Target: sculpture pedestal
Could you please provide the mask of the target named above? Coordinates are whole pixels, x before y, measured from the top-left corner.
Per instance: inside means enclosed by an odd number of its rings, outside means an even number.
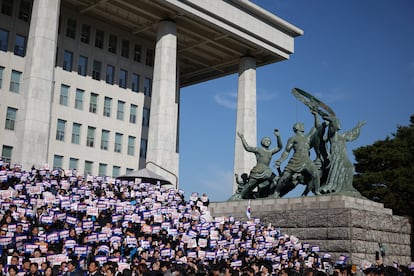
[[[334,261],[342,254],[349,257],[349,264],[361,265],[363,260],[375,263],[375,252],[379,250],[378,243],[382,243],[385,248],[384,264],[392,265],[393,260],[403,265],[409,264],[411,260],[410,253],[410,242],[411,226],[409,218],[393,215],[391,209],[384,208],[383,204],[364,199],[340,195],[323,195],[319,196],[281,199],[261,199],[251,200],[251,217],[260,218],[262,223],[270,223],[282,229],[282,233],[296,236],[303,242],[308,242],[312,245],[319,246],[321,252],[330,253]],[[248,200],[241,201],[211,202],[209,208],[212,216],[232,216],[241,220],[247,220],[246,211]]]

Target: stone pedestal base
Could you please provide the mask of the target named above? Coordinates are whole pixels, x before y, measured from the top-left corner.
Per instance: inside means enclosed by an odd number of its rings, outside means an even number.
[[[391,209],[384,208],[383,204],[364,199],[340,195],[324,195],[322,196],[306,197],[283,199],[263,199],[251,200],[251,215],[256,218],[260,218],[263,223],[270,223],[282,229],[282,233],[296,236],[303,242],[308,242],[312,245],[320,247],[321,252],[329,252],[335,260],[341,253],[349,257],[349,264],[361,265],[363,260],[375,263],[375,252],[379,250],[378,242],[382,244],[386,249],[384,263],[390,265],[395,261],[403,265],[410,264],[410,241],[411,225],[408,218],[393,215]],[[231,215],[242,220],[247,220],[246,211],[248,200],[240,201],[212,202],[209,207],[212,216],[227,216]]]

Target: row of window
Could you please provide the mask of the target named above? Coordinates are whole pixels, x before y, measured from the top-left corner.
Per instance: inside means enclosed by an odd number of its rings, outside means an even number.
[[[135,43],[131,43],[131,41],[127,39],[118,39],[118,36],[111,34],[106,34],[103,30],[99,29],[95,29],[93,33],[91,26],[83,23],[78,26],[77,20],[71,18],[67,18],[66,23],[65,36],[72,39],[76,39],[79,32],[79,39],[81,43],[89,44],[92,42],[94,47],[100,49],[106,48],[109,53],[115,54],[119,54],[123,57],[128,59],[132,56],[133,61],[141,62],[143,49],[142,45]],[[152,67],[154,62],[154,49],[146,49],[145,61],[145,65]],[[94,40],[92,41],[92,35],[94,35]],[[59,27],[59,33],[60,31],[60,25]]]
[[[102,74],[103,68],[102,62],[97,60],[93,60],[91,72],[88,71],[89,66],[89,61],[88,57],[79,54],[77,65],[77,71],[79,75],[86,76],[89,72],[94,80],[102,80]],[[140,84],[140,75],[136,73],[131,73],[130,78],[128,71],[122,68],[120,68],[117,75],[118,79],[117,83],[119,87],[126,89],[128,87],[135,92],[139,92]],[[74,62],[74,55],[72,51],[65,50],[64,52],[62,68],[67,71],[72,71]],[[115,74],[116,70],[114,65],[107,64],[105,70],[105,82],[112,85],[115,84]],[[152,83],[152,79],[146,77],[144,80],[144,94],[151,97]],[[130,81],[130,85],[128,85],[129,79]]]
[[[17,18],[25,22],[29,22],[30,20],[31,13],[32,7],[32,0],[20,0],[18,9]],[[0,13],[9,16],[13,16],[14,6],[18,1],[14,0],[0,0],[1,5],[0,8]]]
[[[64,156],[58,155],[54,155],[53,164],[53,168],[63,168],[63,164]],[[99,163],[98,171],[98,175],[101,176],[108,176],[108,164],[104,163]],[[87,174],[93,174],[93,169],[94,163],[93,161],[85,160],[84,165],[84,173]],[[74,170],[78,170],[79,166],[79,159],[71,157],[69,159],[69,169]],[[111,177],[115,178],[119,176],[121,171],[121,167],[113,164],[112,168],[112,172]],[[134,170],[131,168],[126,168],[126,173],[130,173]]]
[[[12,158],[13,146],[3,145],[1,155],[1,160],[7,163],[11,163]],[[53,168],[63,168],[63,162],[64,156],[58,155],[54,155],[53,164]],[[93,174],[93,167],[94,163],[93,161],[85,160],[84,167],[84,174]],[[100,176],[108,176],[107,169],[108,165],[104,163],[99,163],[98,174]],[[69,159],[69,169],[73,169],[78,170],[79,168],[79,159],[71,157]],[[112,169],[112,177],[116,178],[120,175],[121,167],[113,164]],[[126,173],[130,173],[134,170],[130,168],[126,168]]]
[[[23,57],[25,56],[26,52],[27,37],[23,35],[19,34],[15,34],[13,50],[14,54]],[[4,51],[7,52],[9,48],[9,40],[10,34],[8,30],[0,28],[0,51]]]
[[[14,131],[15,127],[18,109],[11,107],[7,107],[6,117],[5,122],[5,129],[8,130]],[[56,134],[55,139],[61,141],[65,141],[66,129],[67,120],[58,119],[57,122]],[[81,144],[81,132],[82,124],[75,122],[72,125],[71,144]],[[96,141],[96,128],[88,125],[87,131],[86,146],[91,147],[95,147]],[[109,141],[110,131],[108,130],[102,129],[101,134],[100,149],[105,150],[109,150]],[[123,133],[115,133],[114,148],[114,152],[122,153],[123,141]],[[127,154],[134,156],[135,154],[135,150],[136,138],[133,136],[128,136],[127,147]],[[145,158],[146,154],[146,147],[141,148],[140,157]]]
[[[73,122],[72,127],[71,144],[81,144],[81,134],[82,124]],[[65,141],[66,130],[67,120],[57,119],[56,140]],[[86,147],[92,147],[92,148],[96,146],[96,128],[91,126],[87,126]],[[101,132],[100,149],[105,150],[109,150],[109,144],[110,130],[102,129]],[[114,152],[121,153],[123,152],[123,134],[116,132],[114,142]],[[127,145],[127,154],[133,156],[135,155],[135,151],[136,137],[132,136],[128,136]]]
[[[70,86],[64,85],[66,84],[61,84],[59,100],[59,105],[69,106],[69,100]],[[84,99],[85,91],[81,89],[77,88],[75,93],[75,97],[74,108],[80,110],[84,110]],[[99,95],[90,91],[89,98],[89,112],[97,114],[99,99]],[[112,117],[112,112],[113,98],[105,96],[103,106],[103,116],[108,117]],[[126,103],[118,99],[117,104],[116,118],[122,121],[124,120],[125,108]],[[131,123],[136,124],[137,112],[138,105],[130,104],[129,122]],[[143,116],[142,125],[148,127],[149,125],[150,109],[143,107]]]

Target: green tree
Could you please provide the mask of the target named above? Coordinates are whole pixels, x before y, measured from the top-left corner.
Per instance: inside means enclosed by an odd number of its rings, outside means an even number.
[[[386,208],[392,209],[394,214],[404,216],[409,216],[414,222],[414,115],[410,115],[410,126],[397,126],[397,132],[392,134],[392,137],[388,137],[384,140],[378,141],[371,145],[358,148],[353,151],[355,156],[356,164],[355,163],[356,174],[354,178],[354,187],[364,196],[369,199],[383,203]]]

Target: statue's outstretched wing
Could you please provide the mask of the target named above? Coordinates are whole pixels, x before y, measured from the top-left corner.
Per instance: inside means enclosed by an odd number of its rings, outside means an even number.
[[[295,88],[292,90],[292,94],[300,101],[313,110],[317,110],[318,113],[322,116],[328,116],[326,115],[332,116],[336,116],[333,110],[327,105],[312,95],[299,88]]]

